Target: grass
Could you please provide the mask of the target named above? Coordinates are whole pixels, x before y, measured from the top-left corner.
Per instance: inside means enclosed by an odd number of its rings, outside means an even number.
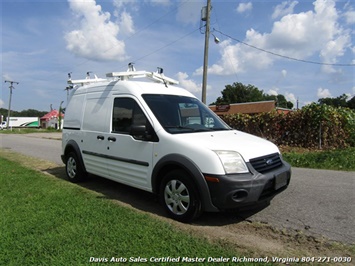
[[[61,132],[61,130],[57,130],[53,128],[44,129],[32,128],[11,128],[13,129],[8,129],[0,130],[0,133],[3,134],[20,134],[37,133],[50,133]]]
[[[109,263],[111,259],[127,258],[127,265],[135,264],[129,262],[130,258],[139,258],[148,259],[147,265],[153,264],[149,260],[153,257],[198,257],[203,258],[224,256],[230,258],[237,255],[234,250],[212,244],[203,239],[190,236],[167,223],[143,213],[139,213],[126,207],[120,206],[96,193],[65,181],[19,165],[0,156],[1,173],[0,182],[0,265],[90,265],[92,258],[106,258]],[[169,265],[170,263],[153,263],[155,265]]]
[[[338,170],[351,171],[355,171],[355,147],[350,148],[337,150],[313,151],[306,151],[302,152],[298,151],[284,152],[282,157],[294,167],[299,167],[319,169]]]

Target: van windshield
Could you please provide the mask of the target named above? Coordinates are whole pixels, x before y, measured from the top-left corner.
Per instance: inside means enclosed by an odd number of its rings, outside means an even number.
[[[154,114],[166,131],[173,134],[180,133],[186,133],[210,131],[225,130],[231,130],[231,128],[226,124],[211,110],[197,99],[191,97],[172,95],[148,94],[143,94],[142,96]]]

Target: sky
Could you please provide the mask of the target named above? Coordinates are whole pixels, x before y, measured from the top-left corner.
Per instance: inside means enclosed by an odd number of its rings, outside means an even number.
[[[133,62],[136,70],[156,71],[157,67],[163,68],[165,75],[179,81],[180,85],[201,99],[205,32],[205,22],[201,20],[201,9],[208,4],[206,0],[1,0],[1,63],[2,85],[0,97],[0,108],[8,108],[10,90],[8,80],[19,82],[12,91],[11,109],[18,111],[29,109],[50,110],[50,105],[57,110],[62,100],[65,108],[67,96],[66,91],[68,72],[75,79],[83,79],[88,71],[104,79],[107,72],[126,71],[128,63]],[[345,93],[351,98],[355,95],[355,38],[355,1],[349,0],[248,1],[228,0],[211,0],[212,7],[210,21],[209,53],[207,84],[207,104],[215,101],[225,87],[236,82],[253,85],[265,93],[274,95],[281,94],[296,105],[298,101],[300,107],[327,97],[337,97]],[[214,36],[221,40],[218,44],[214,42]]]

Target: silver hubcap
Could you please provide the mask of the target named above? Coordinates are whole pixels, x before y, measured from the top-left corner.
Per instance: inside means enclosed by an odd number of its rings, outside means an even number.
[[[167,206],[170,210],[173,213],[177,215],[182,215],[187,212],[188,209],[190,204],[190,197],[189,192],[185,185],[181,182],[178,180],[170,180],[166,185],[164,192],[165,202]]]
[[[67,162],[67,172],[69,177],[71,178],[75,178],[77,171],[77,167],[75,159],[72,157],[70,157]]]

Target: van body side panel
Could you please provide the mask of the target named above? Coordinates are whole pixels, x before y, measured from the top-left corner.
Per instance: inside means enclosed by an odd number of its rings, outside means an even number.
[[[110,177],[110,178],[122,183],[138,188],[151,191],[151,184],[149,181],[152,169],[152,160],[153,142],[139,140],[135,140],[132,136],[123,134],[111,134],[110,137],[117,139],[106,144],[108,148],[106,152],[110,159],[106,160]]]
[[[90,173],[105,177],[108,176],[107,161],[105,157],[107,146],[107,142],[109,126],[109,108],[108,104],[109,98],[101,92],[95,92],[93,93],[88,93],[84,110],[84,114],[82,126],[82,137],[81,141],[82,153],[86,170]]]
[[[66,129],[80,130],[82,125],[82,120],[84,104],[85,104],[86,94],[80,94],[76,95],[73,95],[70,101],[70,104],[67,106],[65,116],[63,128]]]

